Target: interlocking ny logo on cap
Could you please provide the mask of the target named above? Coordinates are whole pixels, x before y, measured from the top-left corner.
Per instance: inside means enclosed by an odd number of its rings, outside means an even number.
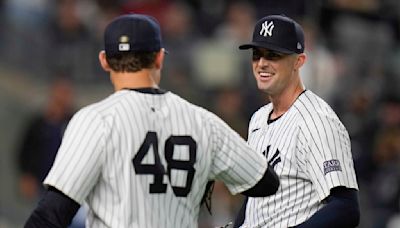
[[[260,32],[260,35],[263,35],[265,38],[268,34],[268,36],[272,36],[272,31],[274,27],[273,21],[270,21],[268,24],[268,21],[265,21],[262,25]]]

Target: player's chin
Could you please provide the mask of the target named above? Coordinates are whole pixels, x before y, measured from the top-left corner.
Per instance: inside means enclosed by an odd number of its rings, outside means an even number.
[[[258,80],[257,85],[259,90],[264,92],[267,93],[268,93],[270,87],[264,83],[259,81]]]

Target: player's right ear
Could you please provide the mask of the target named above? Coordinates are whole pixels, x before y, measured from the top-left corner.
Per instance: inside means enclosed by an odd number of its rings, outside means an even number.
[[[104,71],[105,70],[106,72],[110,72],[111,70],[111,69],[108,63],[106,58],[106,54],[104,50],[103,50],[99,52],[99,57],[98,55],[99,61]]]

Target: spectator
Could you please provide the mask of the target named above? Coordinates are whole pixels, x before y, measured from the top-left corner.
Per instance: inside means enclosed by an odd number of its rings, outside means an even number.
[[[400,99],[395,96],[389,96],[384,98],[380,111],[379,120],[380,125],[375,136],[375,145],[374,149],[373,160],[377,169],[373,174],[369,193],[372,200],[372,206],[374,209],[374,227],[385,227],[390,218],[400,212],[399,204],[400,190],[400,118]]]
[[[18,166],[21,173],[20,184],[20,189],[23,196],[28,199],[35,200],[40,194],[43,189],[41,184],[48,172],[52,164],[61,141],[64,129],[73,113],[73,90],[72,85],[67,79],[57,79],[52,84],[50,88],[47,104],[43,112],[33,115],[23,134],[21,146],[18,152]]]
[[[17,158],[20,175],[19,186],[20,192],[24,198],[33,201],[37,201],[44,190],[42,183],[52,165],[61,142],[64,131],[74,111],[73,105],[74,97],[74,91],[72,83],[67,78],[57,78],[50,86],[48,100],[46,106],[43,111],[32,116],[23,134],[21,145],[18,152]],[[81,217],[85,214],[84,209],[81,209],[70,228],[85,227]]]
[[[48,28],[49,42],[45,47],[49,49],[45,50],[46,55],[43,61],[46,67],[50,69],[50,73],[56,71],[61,71],[71,75],[72,79],[83,81],[94,81],[102,79],[106,77],[95,77],[94,71],[95,67],[100,68],[97,62],[97,58],[94,57],[98,47],[93,34],[91,34],[88,27],[84,24],[82,19],[78,13],[78,0],[61,0],[56,3],[56,15],[54,15],[54,19]]]
[[[171,50],[165,60],[164,69],[165,74],[168,75],[161,83],[164,87],[174,91],[178,94],[188,99],[197,104],[202,104],[201,97],[196,92],[199,90],[197,85],[194,83],[192,75],[192,59],[193,47],[202,36],[193,25],[194,21],[192,10],[188,5],[183,2],[173,2],[165,9],[162,20],[164,25],[162,28],[166,50]]]

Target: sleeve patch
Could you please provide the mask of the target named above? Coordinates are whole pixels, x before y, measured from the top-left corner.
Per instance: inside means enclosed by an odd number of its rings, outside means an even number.
[[[330,172],[335,171],[342,171],[339,160],[333,159],[332,160],[326,161],[323,163],[324,171],[324,175],[325,175]]]

